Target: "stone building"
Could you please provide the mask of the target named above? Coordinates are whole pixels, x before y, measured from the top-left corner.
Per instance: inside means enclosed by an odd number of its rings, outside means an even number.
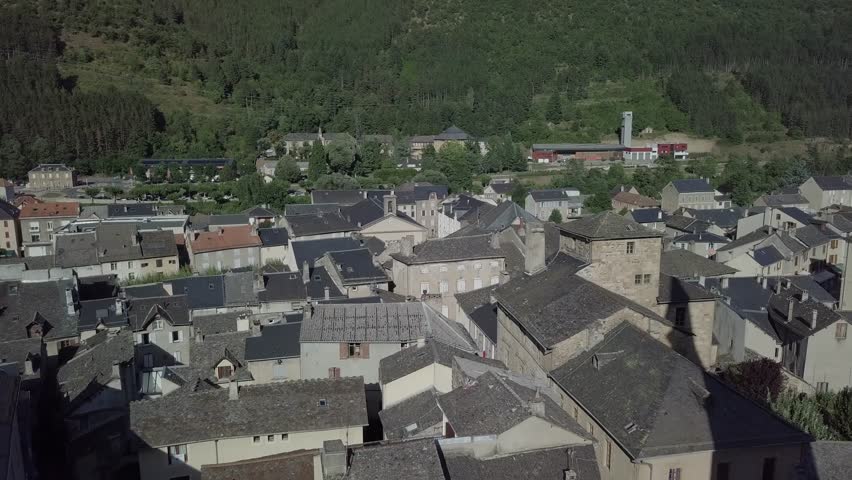
[[[731,206],[731,201],[713,188],[706,179],[681,179],[671,181],[663,188],[661,206],[664,211],[671,213],[682,207],[696,209],[706,209],[727,208]]]
[[[41,164],[28,172],[28,186],[30,189],[43,190],[54,190],[74,187],[76,184],[76,173],[74,169],[63,164]]]
[[[21,227],[21,242],[26,257],[54,255],[53,237],[55,231],[76,219],[80,211],[80,203],[72,202],[36,202],[23,205],[19,216]]]

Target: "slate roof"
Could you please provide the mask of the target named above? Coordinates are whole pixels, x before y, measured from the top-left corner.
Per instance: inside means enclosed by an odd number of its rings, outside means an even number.
[[[289,204],[285,206],[285,216],[308,215],[315,215],[319,213],[329,214],[332,213],[339,213],[341,206],[336,203],[330,203],[326,204],[318,203],[312,204]]]
[[[639,194],[625,191],[623,192],[619,192],[614,195],[612,199],[616,201],[641,207],[654,207],[660,204],[659,200]]]
[[[805,454],[806,458],[804,464],[804,478],[810,480],[847,480],[852,469],[852,442],[846,441],[816,441],[810,443]]]
[[[583,198],[577,189],[569,188],[565,188],[561,189],[556,189],[534,190],[530,191],[529,194],[535,202],[556,201],[574,201],[581,204],[583,203]]]
[[[363,380],[360,376],[338,379],[322,379],[279,382],[260,385],[239,386],[239,400],[229,400],[229,390],[225,388],[191,392],[178,392],[153,400],[136,401],[130,404],[130,428],[146,444],[155,447],[227,438],[260,435],[276,432],[301,432],[363,426],[368,424]],[[258,412],[275,412],[269,415],[259,415]],[[320,406],[321,398],[327,402]]]
[[[320,214],[316,215],[309,215],[285,216],[288,230],[293,237],[318,235],[331,233],[350,232],[359,230],[356,226],[350,223],[341,214]]]
[[[577,260],[562,254],[544,271],[534,276],[524,276],[513,279],[497,288],[493,293],[500,307],[525,328],[535,340],[545,347],[551,347],[585,329],[593,322],[607,318],[624,309],[630,309],[648,317],[664,321],[659,315],[621,296],[611,292],[575,274],[583,264]]]
[[[794,289],[782,289],[780,293],[771,295],[768,308],[770,317],[776,327],[776,331],[783,329],[793,334],[792,341],[811,336],[845,317],[815,299],[802,300],[802,294]],[[791,302],[793,306],[793,319],[788,321],[789,306]],[[780,335],[785,344],[791,343],[791,338],[786,335]],[[816,322],[812,324],[813,318],[816,313]]]
[[[491,183],[488,185],[496,194],[505,195],[509,195],[515,187],[515,183],[510,181],[511,182],[503,182]]]
[[[444,461],[450,479],[479,480],[514,479],[564,479],[564,472],[568,466],[567,459],[569,453],[572,459],[571,469],[577,473],[579,480],[601,480],[601,476],[593,445],[573,445],[513,454],[501,455],[489,458],[479,459],[469,455],[445,453]]]
[[[288,245],[289,241],[289,235],[286,228],[262,228],[258,229],[258,235],[261,241],[263,247],[268,247]]]
[[[353,205],[341,208],[341,214],[348,222],[361,228],[363,228],[385,217],[384,208],[376,199],[371,198],[367,198]],[[413,225],[417,226],[425,230],[425,228],[407,215],[398,211],[394,215],[398,218]]]
[[[769,207],[780,207],[796,205],[805,205],[809,204],[808,200],[798,192],[794,194],[765,194],[761,196],[759,200],[762,200],[765,205]]]
[[[25,363],[27,359],[31,359],[33,368],[33,376],[39,376],[41,365],[41,354],[42,342],[40,338],[27,338],[25,339],[16,340],[5,342],[0,342],[0,364],[7,363],[18,363],[18,373],[26,378],[30,378],[24,375]]]
[[[731,207],[720,209],[684,209],[690,216],[698,220],[701,220],[728,230],[736,228],[739,220],[750,214],[751,209],[740,207]]]
[[[799,228],[793,231],[793,236],[810,248],[823,245],[833,240],[841,238],[841,236],[837,234],[826,226],[822,225],[811,224]]]
[[[205,335],[211,334],[228,333],[237,331],[237,322],[238,318],[244,315],[251,315],[250,311],[246,310],[244,311],[238,311],[208,315],[197,315],[193,317],[192,322],[196,332],[200,332]]]
[[[85,266],[98,265],[100,264],[97,253],[97,235],[93,232],[86,233],[64,234],[55,236],[55,253],[54,257],[55,265],[62,268],[72,268]]]
[[[650,223],[664,222],[667,216],[660,208],[645,208],[643,209],[638,209],[628,212],[627,216],[631,216],[634,221],[641,224]]]
[[[208,223],[209,227],[226,226],[232,226],[249,225],[250,221],[248,215],[244,214],[216,214],[209,216]]]
[[[428,264],[428,263],[461,261],[479,259],[504,258],[506,254],[500,249],[493,249],[491,243],[491,234],[485,234],[467,237],[451,237],[431,239],[414,247],[412,256],[405,256],[399,253],[392,254],[391,257],[407,265]]]
[[[171,286],[173,295],[186,295],[188,303],[190,309],[201,309],[223,307],[226,305],[225,296],[224,275],[211,275],[207,276],[193,276],[175,279],[168,282]]]
[[[740,237],[717,249],[717,251],[726,251],[753,243],[757,243],[767,238],[772,235],[773,231],[772,227],[762,227],[745,235]]]
[[[711,224],[706,221],[693,218],[682,215],[674,215],[674,214],[666,217],[665,221],[666,227],[688,233],[693,233],[704,232],[710,228]]]
[[[684,249],[674,249],[662,253],[660,267],[661,273],[680,278],[691,279],[696,279],[701,276],[708,277],[712,277],[728,275],[733,275],[737,270]]]
[[[807,225],[813,220],[813,216],[805,212],[797,207],[784,207],[776,209],[784,213],[800,223]]]
[[[384,271],[373,263],[373,255],[368,249],[364,248],[351,250],[330,252],[326,254],[341,280],[344,286],[370,284],[387,282],[388,278]]]
[[[190,321],[187,295],[174,295],[163,297],[137,298],[129,300],[127,309],[128,319],[132,330],[135,331],[143,330],[147,325],[156,315],[160,315],[163,319],[174,325],[188,325]]]
[[[261,206],[256,206],[247,209],[241,213],[245,215],[250,218],[273,218],[278,215],[273,211]]]
[[[60,367],[57,372],[57,380],[61,392],[66,396],[68,403],[65,409],[72,410],[82,402],[102,389],[113,379],[113,362],[127,363],[134,360],[134,347],[132,335],[126,330],[122,330],[117,334],[113,334],[105,330],[82,342],[73,358]]]
[[[679,179],[671,182],[678,193],[696,193],[713,192],[715,191],[711,185],[704,179]]]
[[[659,281],[659,289],[657,299],[659,303],[681,303],[716,300],[717,296],[707,289],[697,284],[667,275],[661,273]]]
[[[516,383],[496,372],[490,371],[478,377],[473,384],[449,392],[438,397],[438,403],[457,436],[500,435],[530,418],[539,415],[533,411],[530,404],[537,401],[544,402],[544,415],[539,417],[556,426],[585,438],[588,436],[581,426],[563,409],[547,395]]]
[[[134,286],[128,286],[124,288],[125,293],[128,298],[146,298],[153,297],[168,296],[168,292],[164,288],[162,283],[154,283],[152,284]]]
[[[550,373],[551,378],[599,422],[623,447],[631,459],[649,458],[690,452],[802,443],[810,440],[809,436],[782,421],[767,410],[748,400],[690,361],[627,322],[623,323],[607,334],[602,342]]]
[[[437,403],[439,393],[433,388],[431,388],[384,409],[379,412],[384,435],[387,440],[401,440],[413,438],[424,435],[424,430],[428,436],[428,430],[436,425],[440,426],[443,420],[443,414]]]
[[[311,193],[311,204],[336,204],[342,206],[349,205],[353,205],[365,198],[364,192],[359,190],[313,190]]]
[[[418,201],[428,200],[433,192],[438,200],[442,200],[446,198],[448,194],[448,187],[445,185],[433,185],[429,183],[421,182],[423,183],[407,184],[401,185],[395,192],[398,205],[411,205]],[[386,192],[383,191],[369,191],[368,196],[381,198]]]
[[[452,125],[439,134],[434,138],[437,140],[449,140],[464,141],[472,138],[468,133],[462,130],[454,125]]]
[[[260,336],[246,338],[245,345],[245,359],[248,361],[254,361],[285,358],[292,358],[300,356],[300,345],[299,341],[301,328],[301,322],[297,323],[289,323],[269,325],[262,327]]]
[[[0,200],[0,220],[13,220],[19,218],[20,211],[13,205],[3,200]]]
[[[700,233],[689,233],[675,237],[672,241],[674,243],[688,243],[692,242],[699,243],[712,243],[715,245],[720,245],[729,243],[729,239],[709,232],[704,232]]]
[[[251,270],[246,271],[230,271],[223,274],[224,280],[225,306],[233,306],[237,305],[242,306],[256,305],[259,303],[257,294],[254,289],[255,273]]]
[[[760,265],[764,267],[775,264],[780,261],[784,260],[784,255],[775,247],[770,245],[766,247],[755,249],[752,253],[754,260]]]
[[[111,204],[107,205],[107,213],[108,217],[121,217],[144,216],[153,216],[157,215],[156,208],[155,210],[156,205],[151,203],[138,203],[134,204],[126,203],[124,204]]]
[[[220,380],[216,377],[216,367],[224,358],[234,365],[234,369],[231,378],[240,381],[253,381],[245,356],[246,341],[251,335],[250,330],[217,334],[204,334],[202,342],[194,338],[191,345],[189,367],[193,372],[185,375],[204,380],[211,384],[228,382],[224,379]]]
[[[659,232],[645,227],[634,221],[610,211],[607,211],[590,216],[558,225],[561,231],[593,240],[642,238],[659,237],[663,235]]]
[[[20,219],[33,218],[61,218],[76,217],[80,210],[80,204],[76,202],[39,202],[26,204],[21,207],[19,217]]]
[[[428,306],[419,302],[401,303],[316,305],[311,315],[306,314],[301,331],[300,342],[304,343],[321,342],[357,342],[390,343],[412,342],[417,340],[430,338],[460,348],[472,351],[472,342],[467,332],[459,328]]]
[[[466,292],[454,294],[459,306],[463,310],[470,320],[474,322],[477,326],[490,341],[496,345],[497,339],[497,306],[489,301],[496,286],[478,289]]]
[[[100,323],[107,327],[111,327],[128,326],[128,321],[123,306],[119,309],[116,308],[116,298],[104,298],[79,302],[80,309],[79,312],[78,331],[95,330]]]
[[[329,287],[329,298],[334,299],[345,298],[344,294],[337,288],[324,267],[316,267],[309,270],[309,282],[305,285],[301,271],[277,273],[264,275],[265,289],[258,293],[258,297],[261,302],[290,301],[304,301],[309,297],[313,299],[325,299],[325,287]]]
[[[317,450],[299,450],[290,452],[227,463],[201,465],[201,480],[233,480],[240,479],[263,480],[314,480],[314,457],[320,452]]]
[[[62,338],[76,336],[78,331],[76,314],[69,315],[65,304],[66,290],[73,287],[72,282],[67,280],[40,282],[6,282],[0,283],[0,342],[23,339],[27,337],[27,326],[34,322],[42,323],[45,339]]]
[[[486,364],[503,367],[503,363],[496,360],[482,358],[468,351],[433,340],[427,340],[424,346],[412,345],[380,360],[379,367],[379,378],[382,384],[387,384],[431,365],[438,364],[452,368],[453,358],[458,357]]]
[[[848,176],[816,176],[812,177],[818,186],[823,190],[852,190],[852,179]]]
[[[471,223],[483,230],[489,232],[498,232],[520,221],[520,224],[530,223],[535,224],[541,224],[542,222],[529,212],[519,205],[512,201],[504,201],[494,207],[483,212]]]
[[[351,455],[351,464],[346,480],[393,480],[397,479],[416,480],[445,480],[441,464],[441,459],[437,448],[434,439],[423,439],[377,445],[354,449]]]
[[[304,262],[308,262],[309,266],[313,266],[314,261],[320,258],[327,252],[349,250],[360,248],[361,246],[360,242],[353,238],[349,237],[343,238],[336,238],[312,240],[292,241],[290,247],[292,250],[297,269],[302,269]]]

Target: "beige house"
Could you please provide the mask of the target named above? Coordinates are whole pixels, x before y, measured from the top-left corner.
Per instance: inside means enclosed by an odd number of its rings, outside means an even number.
[[[39,190],[54,190],[74,187],[76,184],[76,173],[74,169],[63,164],[41,164],[28,172],[28,188]]]
[[[354,205],[341,208],[341,214],[351,223],[358,227],[362,236],[374,237],[385,243],[387,249],[395,252],[399,251],[402,238],[411,237],[415,245],[421,243],[427,239],[429,231],[426,227],[416,222],[412,217],[398,210],[397,201],[397,196],[392,192],[382,198],[382,204],[375,198],[371,197],[363,200]]]
[[[135,298],[127,302],[127,316],[131,329],[134,333],[134,339],[136,354],[136,362],[138,370],[150,370],[158,367],[190,364],[192,332],[191,315],[185,295],[164,296],[166,297]]]
[[[810,437],[734,391],[723,383],[632,324],[624,322],[608,333],[596,347],[549,373],[553,385],[560,390],[560,404],[595,440],[601,478],[607,480],[735,479],[739,480],[795,478],[796,467]]]
[[[257,228],[252,225],[221,227],[209,232],[187,232],[187,248],[194,271],[204,272],[210,269],[227,270],[238,268],[258,266],[260,262],[260,250],[262,243],[258,235]]]
[[[261,241],[260,254],[260,259],[262,266],[272,262],[286,262],[289,250],[289,237],[286,228],[258,228],[258,235]]]
[[[252,377],[257,384],[301,379],[299,334],[301,329],[301,322],[294,323],[284,323],[262,326],[260,335],[246,338],[245,343],[245,359]]]
[[[662,196],[661,207],[665,212],[672,213],[681,208],[699,209],[697,210],[710,209],[727,208],[731,206],[731,201],[713,188],[706,179],[681,179],[671,181],[662,189]]]
[[[807,199],[810,209],[816,211],[834,205],[839,205],[852,206],[852,177],[848,176],[824,176],[812,177],[805,181],[799,188],[800,194]]]
[[[21,240],[21,235],[19,217],[20,211],[10,203],[0,200],[0,248],[17,256],[21,256],[21,250],[20,246]]]
[[[34,202],[23,205],[19,216],[21,228],[21,241],[25,256],[29,257],[53,255],[53,237],[55,231],[76,219],[80,211],[80,203],[72,202]]]
[[[576,217],[582,215],[585,198],[580,194],[579,190],[573,189],[552,189],[548,190],[534,190],[527,194],[524,206],[525,210],[541,220],[548,220],[554,210],[559,212],[563,220]]]
[[[138,455],[141,480],[156,480],[180,478],[201,479],[201,466],[240,461],[300,450],[321,448],[326,441],[339,440],[350,446],[362,443],[363,429],[368,423],[363,380],[359,377],[334,379],[278,382],[261,385],[240,386],[232,381],[228,387],[168,395],[158,399],[133,402],[130,407],[130,429],[144,444]]]
[[[397,196],[397,206],[398,210],[412,219],[418,224],[426,228],[427,238],[433,238],[438,237],[442,203],[448,195],[448,188],[444,185],[434,185],[426,183],[415,183],[402,186],[390,194]]]

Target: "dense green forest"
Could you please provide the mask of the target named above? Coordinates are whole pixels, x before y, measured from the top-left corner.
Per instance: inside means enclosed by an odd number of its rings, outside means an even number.
[[[2,174],[14,176],[43,157],[74,161],[82,171],[122,171],[138,156],[236,156],[244,169],[250,168],[257,140],[272,132],[317,130],[399,134],[434,133],[453,123],[479,136],[506,135],[525,143],[555,140],[595,141],[617,129],[621,109],[634,110],[635,130],[684,131],[734,142],[791,137],[849,138],[852,107],[852,4],[842,0],[601,1],[437,0],[308,0],[289,2],[266,0],[225,1],[159,0],[0,0],[3,16],[0,109]]]

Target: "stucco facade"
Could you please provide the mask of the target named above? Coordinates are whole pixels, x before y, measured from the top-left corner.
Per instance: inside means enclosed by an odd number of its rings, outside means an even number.
[[[20,222],[16,219],[5,219],[0,222],[0,248],[12,252],[19,256],[21,253],[21,239]]]
[[[431,388],[435,388],[439,393],[446,393],[452,390],[452,368],[437,363],[434,363],[386,384],[381,384],[382,396],[382,401],[383,409],[401,402]]]
[[[134,332],[136,345],[135,352],[137,369],[150,369],[158,367],[174,365],[188,365],[190,361],[190,352],[192,336],[192,327],[188,325],[172,325],[167,321],[158,318],[150,322],[145,329]],[[147,344],[145,338],[147,334]]]
[[[21,241],[25,255],[28,257],[54,255],[54,249],[53,240],[55,231],[73,221],[77,217],[54,217],[29,217],[20,219],[21,231]]]
[[[210,252],[194,253],[192,257],[193,270],[203,272],[209,269],[224,270],[239,268],[260,266],[261,259],[260,252],[260,248],[256,246],[251,247],[237,248]]]
[[[716,193],[712,191],[698,192],[680,193],[671,182],[662,189],[661,208],[665,211],[671,213],[682,207],[696,209],[709,209],[720,208],[715,198]]]
[[[301,379],[330,378],[330,369],[337,368],[341,377],[351,377],[362,376],[366,384],[378,383],[379,361],[384,358],[400,351],[403,346],[399,343],[369,343],[368,352],[364,357],[350,356],[344,353],[348,347],[348,343],[341,343],[301,342]],[[365,343],[361,343],[362,353]]]
[[[254,383],[258,384],[289,380],[296,380],[301,379],[300,357],[293,358],[276,359],[253,361],[247,361],[248,368],[254,379]]]
[[[848,188],[839,190],[825,190],[818,185],[814,178],[808,178],[799,188],[799,192],[808,200],[810,209],[817,210],[833,205],[839,205],[852,206],[852,189]]]
[[[807,345],[807,353],[804,366],[803,379],[815,387],[822,383],[827,383],[826,390],[837,391],[852,385],[852,338],[847,338],[846,333],[849,327],[845,320],[841,320],[828,326],[809,337]],[[842,331],[842,335],[837,334]]]

